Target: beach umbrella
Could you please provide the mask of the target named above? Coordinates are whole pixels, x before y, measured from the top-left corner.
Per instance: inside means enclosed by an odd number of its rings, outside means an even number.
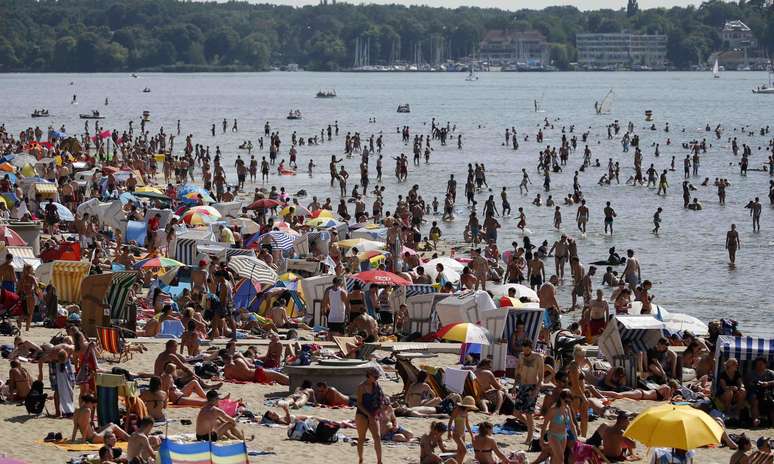
[[[291,209],[293,209],[293,215],[296,216],[307,217],[311,215],[311,212],[305,207],[301,205],[290,205],[283,208],[280,212],[280,216],[285,216],[291,214]]]
[[[7,162],[2,162],[4,163],[0,163],[0,171],[4,171],[8,173],[14,173],[16,169],[11,163]]]
[[[330,210],[324,209],[319,209],[312,212],[310,212],[310,217],[313,218],[334,218],[334,214]]]
[[[435,333],[436,337],[443,340],[460,342],[466,344],[471,344],[490,345],[490,333],[484,328],[475,324],[469,323],[452,323],[441,328]]]
[[[284,232],[276,231],[271,231],[262,235],[251,238],[245,245],[246,248],[256,248],[260,245],[266,243],[270,244],[274,247],[283,250],[287,250],[292,248],[296,238]]]
[[[176,260],[170,258],[162,257],[153,257],[144,259],[135,263],[134,266],[135,269],[143,269],[168,268],[184,266],[184,264]]]
[[[9,160],[12,165],[16,167],[23,167],[28,164],[33,165],[37,162],[36,158],[30,155],[24,154],[16,154],[13,159]]]
[[[123,205],[131,202],[139,204],[140,202],[138,198],[130,192],[123,192],[119,197],[119,199]]]
[[[172,200],[164,194],[151,191],[143,192],[135,191],[134,195],[135,197],[152,199],[156,200],[167,201],[167,202]]]
[[[196,206],[189,209],[181,216],[183,221],[187,224],[192,225],[204,225],[213,223],[218,221],[222,218],[220,212],[216,209],[209,206]]]
[[[321,229],[330,228],[337,226],[342,223],[332,218],[322,217],[313,218],[306,221],[304,225],[310,226],[309,227]]]
[[[254,280],[262,284],[271,285],[276,284],[278,277],[276,271],[263,261],[251,256],[239,255],[231,258],[227,266],[233,270],[241,277],[248,279]]]
[[[191,204],[195,204],[200,200],[204,203],[214,203],[217,201],[211,197],[207,192],[190,192],[185,194],[179,199],[185,203]]]
[[[640,413],[630,424],[624,433],[626,437],[639,442],[648,447],[658,447],[689,450],[705,446],[720,444],[724,429],[708,414],[691,406],[666,404],[659,406],[652,407]]]
[[[150,193],[164,195],[164,192],[160,189],[156,187],[150,186],[142,186],[136,188],[134,193],[136,194],[143,193]]]
[[[172,281],[178,276],[179,271],[182,267],[176,266],[169,269],[169,270],[164,273],[158,276],[158,279],[166,285],[171,285]]]
[[[264,209],[273,208],[282,205],[280,201],[272,199],[267,199],[259,199],[250,204],[247,209],[251,210],[258,209]]]
[[[257,295],[261,292],[262,284],[256,280],[246,279],[241,279],[235,286],[233,292],[233,302],[235,308],[249,308]]]
[[[294,273],[290,272],[285,272],[287,273],[282,274],[279,276],[279,280],[283,282],[296,282],[302,279],[302,277]]]
[[[518,284],[494,284],[492,285],[487,285],[487,289],[492,293],[494,298],[505,296],[508,296],[508,291],[510,288],[514,288],[516,292],[515,297],[517,299],[525,297],[532,301],[538,301],[539,299],[537,293],[532,289],[526,286]]]
[[[301,236],[301,233],[292,228],[289,223],[282,221],[272,223],[274,228],[280,231],[297,237]]]
[[[27,242],[15,231],[9,227],[5,225],[0,225],[0,241],[4,241],[7,246],[26,246]]]
[[[65,206],[57,202],[52,202],[56,207],[60,220],[65,222],[74,221],[75,217],[71,211]]]
[[[375,258],[379,258],[375,261],[377,262],[386,258],[385,253],[388,252],[381,250],[372,250],[368,251],[358,252],[357,258],[361,261],[365,261],[367,260],[373,262],[372,260]]]
[[[210,194],[207,190],[200,186],[193,184],[185,184],[177,189],[177,193],[178,199],[182,199],[185,195],[192,192],[196,192],[206,194]]]
[[[3,176],[4,178],[7,177],[9,181],[12,185],[18,183],[18,178],[16,174],[10,173],[4,173]]]
[[[389,286],[407,286],[412,284],[412,282],[391,272],[379,270],[368,270],[370,271],[361,272],[352,276],[352,278],[365,284],[369,284]]]
[[[360,238],[356,238],[354,239],[347,239],[336,242],[338,244],[339,248],[346,249],[356,248],[360,251],[368,251],[375,250],[384,249],[386,243]]]
[[[255,234],[260,231],[260,225],[254,221],[247,218],[241,217],[239,218],[231,218],[229,219],[232,225],[238,226],[240,228],[240,232],[244,235]]]

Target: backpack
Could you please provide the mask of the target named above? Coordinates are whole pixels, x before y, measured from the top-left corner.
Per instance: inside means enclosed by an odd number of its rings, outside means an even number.
[[[30,392],[25,399],[24,403],[28,414],[38,415],[43,412],[48,395],[43,392],[44,385],[42,381],[34,381]]]
[[[325,443],[329,444],[338,442],[338,437],[339,425],[327,420],[320,420],[315,429],[311,441],[315,443]]]

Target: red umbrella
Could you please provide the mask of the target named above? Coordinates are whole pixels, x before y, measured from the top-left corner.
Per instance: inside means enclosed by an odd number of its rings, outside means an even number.
[[[379,270],[370,270],[353,275],[352,278],[367,284],[385,285],[392,286],[407,286],[412,284],[412,282],[393,273]]]
[[[279,206],[282,204],[281,202],[276,200],[270,199],[259,199],[254,202],[247,207],[247,209],[252,209],[271,208]]]
[[[0,241],[4,241],[7,246],[26,246],[27,242],[16,232],[12,229],[4,225],[0,227]]]

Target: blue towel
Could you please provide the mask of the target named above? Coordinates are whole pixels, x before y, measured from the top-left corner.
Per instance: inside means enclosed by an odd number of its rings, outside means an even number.
[[[497,435],[517,435],[523,433],[523,432],[516,431],[504,428],[500,425],[495,425],[493,428],[493,433]],[[473,433],[478,433],[478,425],[473,425],[472,428]]]

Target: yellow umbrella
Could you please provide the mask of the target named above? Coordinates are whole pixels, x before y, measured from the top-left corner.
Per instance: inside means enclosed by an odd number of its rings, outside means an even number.
[[[623,435],[648,447],[658,447],[688,450],[720,443],[723,432],[723,428],[707,413],[689,406],[667,404],[649,408],[638,415],[631,423]]]
[[[284,281],[291,281],[289,282],[301,280],[300,276],[294,273],[290,272],[285,272],[287,273],[282,274],[279,276],[279,280]]]
[[[160,189],[155,187],[149,186],[143,186],[135,189],[136,193],[153,193],[161,195],[165,195],[165,193]]]
[[[21,171],[23,176],[26,177],[32,177],[36,176],[36,172],[34,167],[30,164],[28,164],[23,167]]]

